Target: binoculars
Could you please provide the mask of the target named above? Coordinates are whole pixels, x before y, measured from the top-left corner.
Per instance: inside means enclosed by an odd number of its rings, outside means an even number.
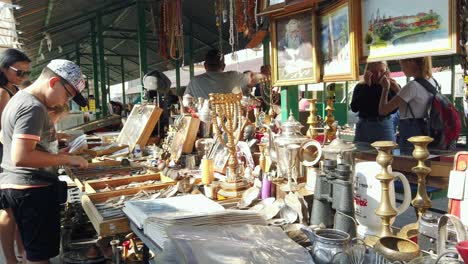
[[[317,177],[316,181],[312,211],[311,216],[311,225],[324,225],[328,228],[334,228],[348,233],[352,238],[356,236],[356,226],[354,218],[353,187],[351,176],[352,173],[351,166],[347,164],[339,164],[334,160],[325,160],[323,164],[323,168]]]

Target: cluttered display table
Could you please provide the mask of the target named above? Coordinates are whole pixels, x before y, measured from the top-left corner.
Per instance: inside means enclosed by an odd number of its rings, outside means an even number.
[[[453,184],[455,177],[460,177],[460,167],[451,168],[461,154],[428,150],[427,145],[433,140],[425,135],[409,139],[415,148],[402,153],[394,142],[378,141],[369,145],[347,142],[341,139],[335,122],[320,129],[310,126],[306,135],[301,134],[302,124],[296,121],[292,112],[284,122],[272,122],[275,117],[256,109],[252,120],[248,118],[252,103],[238,94],[210,94],[210,99],[188,102],[189,114],[175,115],[166,135],[158,145],[147,145],[149,137],[157,122],[148,120],[159,117],[160,110],[152,105],[138,106],[134,109],[121,132],[112,139],[106,134],[106,142],[98,146],[79,147],[81,155],[89,155],[94,162],[85,170],[67,168],[65,172],[72,179],[81,193],[81,209],[74,205],[67,206],[66,213],[69,246],[65,263],[76,263],[70,259],[77,254],[74,241],[78,226],[91,226],[95,231],[95,244],[90,249],[79,251],[89,260],[93,254],[107,256],[115,262],[139,263],[369,263],[432,263],[438,255],[445,261],[457,262],[458,255],[445,255],[457,249],[461,252],[466,235],[463,223],[466,214],[463,190]],[[444,195],[450,198],[449,214],[438,218],[428,213],[432,206],[431,186],[449,192]],[[412,205],[416,211],[412,223],[401,228],[393,228],[393,222]],[[396,207],[395,193],[400,191],[400,184],[404,198],[400,206]],[[327,121],[334,120],[329,107]],[[402,183],[393,185],[396,178]],[[314,138],[322,138],[324,142],[318,142]]]

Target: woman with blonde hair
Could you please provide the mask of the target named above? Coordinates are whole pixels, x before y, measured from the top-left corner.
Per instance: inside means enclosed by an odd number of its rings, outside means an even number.
[[[380,83],[384,90],[379,106],[379,114],[385,114],[399,108],[400,114],[400,120],[399,124],[400,134],[399,145],[401,149],[409,150],[413,147],[407,140],[409,137],[427,134],[424,118],[425,118],[428,105],[431,101],[433,95],[429,92],[416,80],[412,80],[405,85],[396,96],[389,100],[388,93],[391,83],[388,78],[382,78]],[[416,58],[400,60],[400,65],[402,70],[407,77],[412,77],[416,79],[420,78],[424,78],[435,87],[439,86],[432,76],[432,62],[431,57]]]
[[[354,141],[371,143],[382,140],[395,141],[395,131],[392,120],[390,116],[393,111],[385,114],[379,114],[379,103],[383,90],[379,82],[384,77],[389,78],[389,72],[387,64],[385,61],[367,63],[364,75],[364,80],[357,84],[354,89],[351,104],[351,110],[354,112],[358,112],[359,120],[356,125]],[[388,96],[392,98],[399,92],[400,86],[391,78],[391,90]]]

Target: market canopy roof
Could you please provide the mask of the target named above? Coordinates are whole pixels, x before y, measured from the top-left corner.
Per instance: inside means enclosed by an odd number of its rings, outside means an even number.
[[[126,80],[139,78],[138,37],[138,18],[136,1],[128,0],[76,0],[72,1],[36,0],[32,1],[20,0],[13,0],[12,3],[22,7],[14,11],[18,30],[23,32],[20,42],[24,43],[23,48],[33,61],[32,65],[34,70],[39,71],[52,59],[59,58],[67,58],[74,61],[79,50],[80,57],[80,63],[85,74],[92,77],[91,20],[95,21],[98,14],[102,15],[103,35],[103,44],[106,57],[106,63],[109,68],[110,84],[121,83],[121,55],[124,59]],[[229,39],[229,22],[222,25],[222,40],[219,37],[214,10],[214,4],[212,0],[192,0],[190,1],[182,1],[183,11],[185,58],[189,55],[189,41],[192,36],[193,62],[203,61],[206,52],[221,45],[225,53],[230,52]],[[162,71],[173,69],[174,65],[158,55],[158,34],[153,32],[154,24],[153,20],[161,15],[157,10],[157,4],[162,1],[143,1],[145,8],[145,19],[147,31],[147,58],[148,70],[156,69]],[[235,48],[240,49],[244,48],[248,40],[239,35],[239,45]],[[51,50],[49,51],[45,40],[46,34],[51,40]],[[185,61],[186,66],[189,61]]]
[[[22,32],[20,42],[25,43],[23,48],[33,61],[33,70],[38,72],[51,60],[57,58],[67,58],[71,60],[76,60],[77,54],[80,54],[80,63],[86,75],[91,76],[93,71],[91,43],[91,20],[97,24],[97,15],[102,15],[103,37],[103,43],[106,63],[109,68],[109,74],[110,84],[121,83],[121,57],[124,57],[125,73],[125,80],[139,79],[138,36],[138,18],[136,1],[142,0],[70,0],[65,1],[51,0],[12,0],[12,4],[22,7],[14,11],[17,22],[17,29]],[[189,43],[192,39],[193,62],[201,62],[209,49],[222,47],[224,53],[229,53],[231,49],[229,42],[229,23],[223,23],[222,28],[222,38],[219,37],[213,0],[184,0],[182,4],[184,36],[184,53],[186,60],[189,54]],[[174,65],[163,58],[158,53],[158,34],[153,31],[155,20],[162,15],[157,7],[161,0],[143,1],[145,8],[145,20],[147,31],[147,57],[148,71],[154,70],[165,71],[174,69]],[[435,61],[433,65],[440,65],[447,66],[451,64],[451,56],[444,56]],[[239,33],[236,50],[243,49],[248,41]],[[337,1],[320,1],[319,9],[333,3]],[[51,39],[51,50],[48,49],[45,37]],[[398,70],[398,63],[393,63],[389,66]],[[189,64],[187,60],[183,64]]]

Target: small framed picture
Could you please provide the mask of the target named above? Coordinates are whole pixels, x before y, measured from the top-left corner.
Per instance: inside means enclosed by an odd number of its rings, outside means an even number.
[[[272,43],[272,69],[273,67],[272,77],[274,86],[283,86],[303,84],[316,83],[319,79],[319,72],[316,56],[316,43],[315,16],[311,8],[306,10],[274,17],[273,16],[271,29]]]
[[[319,15],[320,41],[320,49],[321,71],[323,75],[323,81],[328,82],[355,80],[359,78],[357,54],[357,40],[355,32],[355,24],[351,18],[355,17],[354,10],[353,1],[341,1],[336,4],[322,11]]]
[[[259,0],[260,7],[260,13],[256,15],[271,15],[271,14],[279,12],[283,10],[285,5],[285,0]]]

